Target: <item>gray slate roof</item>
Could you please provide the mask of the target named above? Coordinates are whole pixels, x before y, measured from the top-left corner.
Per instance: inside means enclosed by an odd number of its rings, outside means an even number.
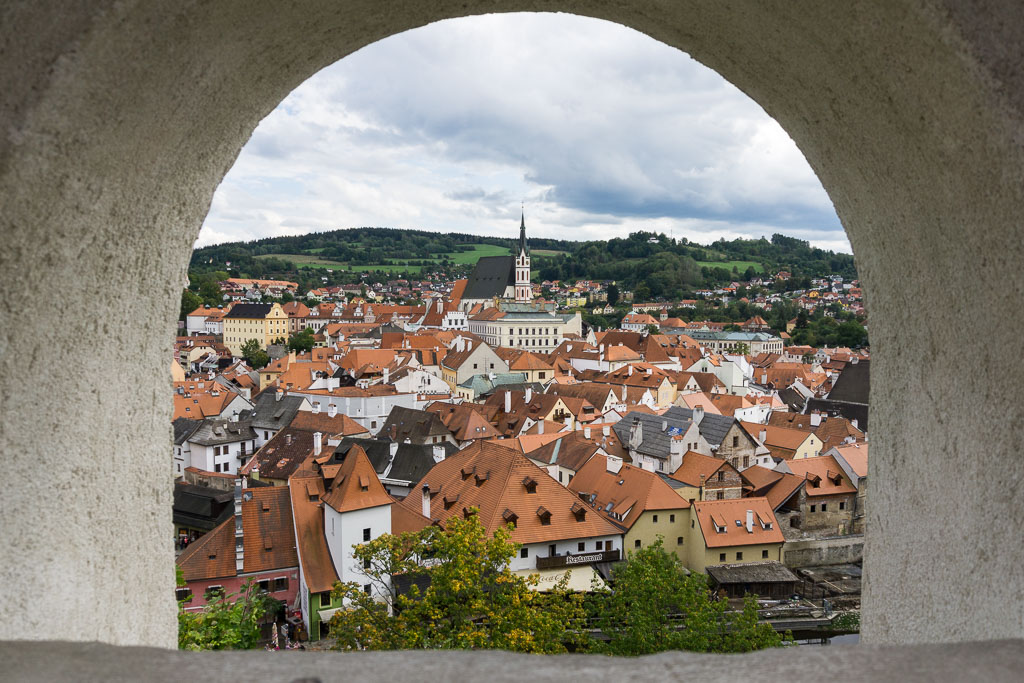
[[[180,417],[172,421],[174,437],[174,445],[182,445],[201,425],[203,420],[195,420],[184,417]]]
[[[253,401],[254,409],[241,412],[240,418],[248,420],[254,428],[259,429],[279,431],[291,423],[303,402],[304,396],[285,395],[278,401],[275,390],[269,390],[261,393]]]
[[[236,303],[224,317],[226,318],[257,319],[265,318],[272,308],[272,304],[240,303]]]
[[[224,418],[206,418],[195,432],[186,439],[190,442],[205,446],[211,446],[256,439],[256,434],[248,421],[233,422]]]
[[[642,441],[636,451],[642,454],[665,459],[669,457],[671,438],[667,431],[662,431],[663,424],[667,423],[667,428],[678,427],[682,432],[690,428],[691,419],[681,419],[677,416],[670,416],[667,411],[664,416],[654,415],[641,412],[630,412],[616,423],[612,427],[624,448],[629,448],[630,429],[635,418],[640,420],[642,431]]]
[[[848,363],[836,380],[832,389],[825,399],[810,398],[807,403],[807,411],[818,410],[833,414],[837,413],[848,420],[857,420],[859,429],[868,430],[868,407],[870,384],[869,378],[870,370],[870,361],[862,360],[855,364]]]
[[[396,405],[392,409],[379,432],[387,438],[393,438],[401,443],[406,439],[421,441],[433,436],[448,436],[451,432],[436,413],[408,408]]]
[[[386,471],[389,479],[415,482],[420,481],[435,464],[433,457],[433,445],[399,444],[392,464],[390,452],[391,442],[386,440],[345,437],[335,449],[335,454],[344,456],[352,445],[357,444],[363,448],[378,475],[383,477]],[[446,458],[458,452],[458,448],[452,444],[435,444],[444,448]],[[388,472],[388,463],[392,469]]]
[[[706,413],[698,425],[698,429],[702,437],[712,446],[719,446],[728,431],[736,421],[734,417]],[[692,420],[693,413],[692,409],[674,406],[664,413],[664,417],[670,417],[674,419],[688,421]]]
[[[477,374],[472,376],[459,385],[461,388],[471,389],[478,396],[486,392],[492,391],[498,387],[509,384],[520,384],[526,382],[526,374],[521,372],[512,372],[508,373],[495,373],[492,380],[488,374]]]
[[[515,258],[511,255],[504,256],[491,256],[480,258],[468,280],[463,295],[463,299],[487,299],[503,295],[508,286],[514,286],[515,280]]]
[[[174,523],[197,529],[211,530],[233,515],[233,492],[203,486],[181,483],[177,483],[174,488],[172,514]]]
[[[801,581],[792,571],[779,562],[770,561],[766,562],[742,563],[710,566],[706,568],[707,573],[713,580],[715,584],[776,583],[795,583]]]
[[[868,404],[870,387],[870,361],[864,360],[855,363],[848,363],[837,378],[827,398],[832,401],[839,401],[853,403]]]

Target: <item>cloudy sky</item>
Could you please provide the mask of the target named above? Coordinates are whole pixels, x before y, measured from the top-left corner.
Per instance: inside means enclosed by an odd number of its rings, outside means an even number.
[[[195,246],[348,227],[379,226],[516,236],[522,202],[530,235],[584,240],[622,236],[642,228],[706,243],[723,238],[784,233],[822,247],[849,252],[850,246],[826,193],[790,137],[752,101],[731,85],[683,53],[617,24],[566,15],[517,14],[484,16],[441,22],[380,41],[321,71],[293,92],[260,124],[218,190]]]

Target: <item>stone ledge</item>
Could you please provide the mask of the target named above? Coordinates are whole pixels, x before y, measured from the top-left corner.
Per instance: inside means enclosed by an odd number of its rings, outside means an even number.
[[[845,682],[891,680],[911,682],[960,681],[966,676],[979,681],[1019,681],[1024,665],[1024,639],[967,643],[902,646],[811,646],[738,655],[708,655],[674,652],[633,659],[592,655],[536,656],[492,651],[470,652],[380,652],[357,654],[296,652],[193,652],[58,641],[0,641],[0,662],[4,663],[0,679],[23,681],[191,681],[353,681],[465,681],[486,680],[490,683],[533,681],[655,681],[662,683],[673,680],[730,681],[784,680],[790,683],[805,681],[819,683],[823,677],[840,679]]]

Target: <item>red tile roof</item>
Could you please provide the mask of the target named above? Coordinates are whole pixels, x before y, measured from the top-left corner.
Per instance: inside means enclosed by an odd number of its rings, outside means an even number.
[[[294,567],[298,565],[291,507],[287,490],[283,487],[246,488],[242,493],[243,557],[243,574]],[[213,530],[188,546],[177,560],[187,581],[232,577],[237,575],[235,557],[235,518],[230,518]]]
[[[533,543],[619,534],[620,530],[607,520],[592,512],[579,519],[572,511],[579,499],[519,452],[488,442],[477,441],[462,451],[440,462],[413,488],[411,494],[400,504],[415,510],[420,510],[422,485],[427,484],[433,494],[430,505],[432,519],[443,521],[454,515],[463,515],[469,507],[479,508],[480,520],[489,533],[506,524],[505,511],[509,510],[516,518],[516,527],[512,534],[512,541],[519,543]],[[543,523],[541,509],[550,512],[549,524]]]
[[[742,498],[737,499],[695,502],[692,507],[692,512],[702,532],[706,547],[713,548],[762,544],[781,543],[785,540],[767,498]],[[754,512],[752,531],[746,530],[747,510]]]

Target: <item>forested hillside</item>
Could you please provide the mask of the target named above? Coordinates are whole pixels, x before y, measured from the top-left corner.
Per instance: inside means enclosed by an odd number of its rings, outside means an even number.
[[[662,234],[638,231],[625,238],[584,242],[538,238],[530,238],[534,280],[616,280],[621,288],[634,290],[644,298],[684,298],[697,289],[735,280],[748,280],[763,272],[791,271],[791,286],[799,286],[808,278],[836,274],[848,279],[857,278],[852,256],[810,247],[808,242],[776,234],[770,239],[718,241],[706,246],[683,239],[674,240]],[[193,274],[227,270],[234,276],[291,279],[309,287],[320,283],[325,276],[331,283],[389,279],[397,276],[420,277],[434,273],[452,278],[467,274],[481,256],[510,253],[515,240],[508,238],[385,228],[357,228],[264,239],[246,243],[229,243],[198,249],[192,255]]]

